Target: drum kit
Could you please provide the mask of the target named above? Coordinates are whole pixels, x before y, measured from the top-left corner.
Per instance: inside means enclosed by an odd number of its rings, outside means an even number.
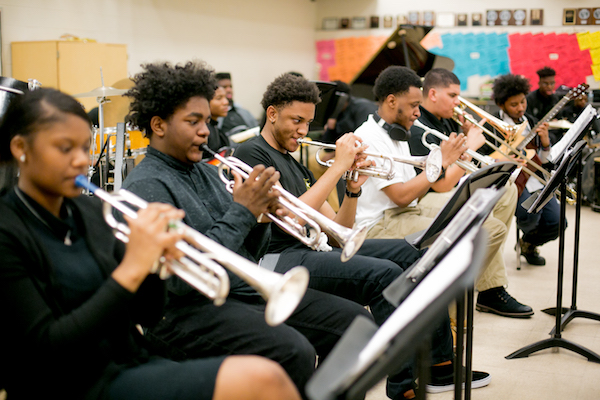
[[[101,70],[101,86],[90,91],[73,95],[76,98],[84,98],[95,97],[98,104],[98,120],[92,128],[91,134],[90,165],[88,173],[88,179],[95,182],[100,187],[107,190],[119,190],[122,181],[130,170],[144,157],[148,141],[140,131],[126,125],[124,121],[129,109],[129,100],[123,95],[134,85],[130,79],[124,79],[115,83],[114,86],[105,86]],[[2,118],[11,100],[15,97],[41,87],[41,83],[33,78],[25,82],[6,77],[0,77],[0,119]],[[16,176],[15,172],[4,168],[0,172],[0,184]],[[123,129],[118,129],[121,125]]]
[[[93,127],[92,134],[92,143],[90,153],[90,166],[88,178],[102,188],[106,190],[115,191],[119,189],[123,180],[129,171],[144,157],[148,141],[140,131],[125,123],[125,118],[129,110],[129,101],[124,95],[133,85],[133,81],[126,79],[119,81],[112,86],[105,86],[101,71],[101,86],[88,92],[72,95],[77,98],[95,97],[98,104],[98,125]]]

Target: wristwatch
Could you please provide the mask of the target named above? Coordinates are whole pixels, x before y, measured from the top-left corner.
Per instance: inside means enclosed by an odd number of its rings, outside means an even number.
[[[345,195],[350,198],[357,198],[361,196],[362,192],[362,186],[357,193],[350,192],[346,187],[345,191]]]
[[[446,170],[443,166],[441,168],[441,172],[437,180],[435,181],[437,182],[445,178],[445,174]]]

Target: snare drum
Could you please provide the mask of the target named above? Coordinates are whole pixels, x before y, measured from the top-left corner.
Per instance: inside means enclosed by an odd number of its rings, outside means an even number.
[[[149,139],[145,137],[141,131],[136,130],[132,130],[127,132],[129,139],[129,144],[128,148],[133,156],[135,156],[146,153],[146,149],[149,144]]]

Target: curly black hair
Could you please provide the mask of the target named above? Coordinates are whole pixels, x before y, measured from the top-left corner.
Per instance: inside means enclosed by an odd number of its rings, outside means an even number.
[[[544,67],[536,71],[536,73],[540,79],[542,78],[556,76],[556,74],[555,70],[547,66],[544,66]]]
[[[183,65],[173,65],[167,62],[154,64],[150,63],[142,65],[144,71],[135,75],[133,79],[135,86],[124,94],[131,97],[130,112],[126,119],[143,132],[147,138],[152,136],[152,130],[150,124],[152,117],[157,116],[165,120],[172,116],[177,109],[185,106],[191,97],[202,97],[209,101],[213,98],[217,82],[213,71],[205,62],[197,61],[191,61]]]
[[[493,99],[497,105],[502,105],[511,97],[520,94],[526,95],[529,93],[531,86],[527,78],[520,75],[506,74],[495,79],[493,85]]]
[[[309,81],[303,77],[297,76],[289,73],[285,73],[274,80],[267,88],[262,99],[261,104],[265,111],[271,105],[279,109],[295,101],[306,103],[318,104],[321,101],[319,89],[315,83]]]
[[[422,83],[420,78],[412,69],[402,66],[389,66],[381,72],[375,81],[373,91],[376,102],[382,102],[391,94],[395,95],[407,93],[411,87],[422,88]]]

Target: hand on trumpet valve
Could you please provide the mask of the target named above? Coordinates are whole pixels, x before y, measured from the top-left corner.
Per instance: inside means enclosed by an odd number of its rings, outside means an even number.
[[[131,232],[128,236],[129,240],[123,262],[133,266],[140,272],[150,274],[155,269],[157,260],[163,257],[165,261],[182,258],[183,253],[175,247],[175,244],[183,238],[183,233],[169,228],[173,221],[179,221],[185,216],[184,212],[167,204],[151,203],[147,208],[138,210],[137,219],[124,216]]]
[[[359,174],[354,177],[357,179],[347,179],[347,188],[350,192],[357,193],[360,189],[360,188],[369,177],[369,175],[359,173]],[[357,171],[364,170],[372,166],[376,166],[376,163],[372,160],[368,160],[365,154],[362,153],[357,156],[357,159],[351,168],[351,170]]]
[[[467,137],[463,134],[457,134],[453,132],[449,135],[448,140],[444,141],[440,144],[440,148],[442,153],[442,164],[445,169],[450,165],[457,161],[461,156],[468,148],[466,144]]]
[[[276,206],[278,202],[279,193],[274,186],[280,178],[280,174],[272,167],[266,168],[262,165],[256,165],[249,174],[248,179],[243,179],[237,172],[231,171],[234,178],[233,193],[233,200],[247,208],[256,217],[269,211],[269,208]]]
[[[351,133],[346,133],[336,141],[335,157],[336,161],[333,165],[340,169],[340,171],[350,170],[358,159],[359,155],[363,153],[366,148],[368,148],[368,145],[363,145],[361,138]]]

